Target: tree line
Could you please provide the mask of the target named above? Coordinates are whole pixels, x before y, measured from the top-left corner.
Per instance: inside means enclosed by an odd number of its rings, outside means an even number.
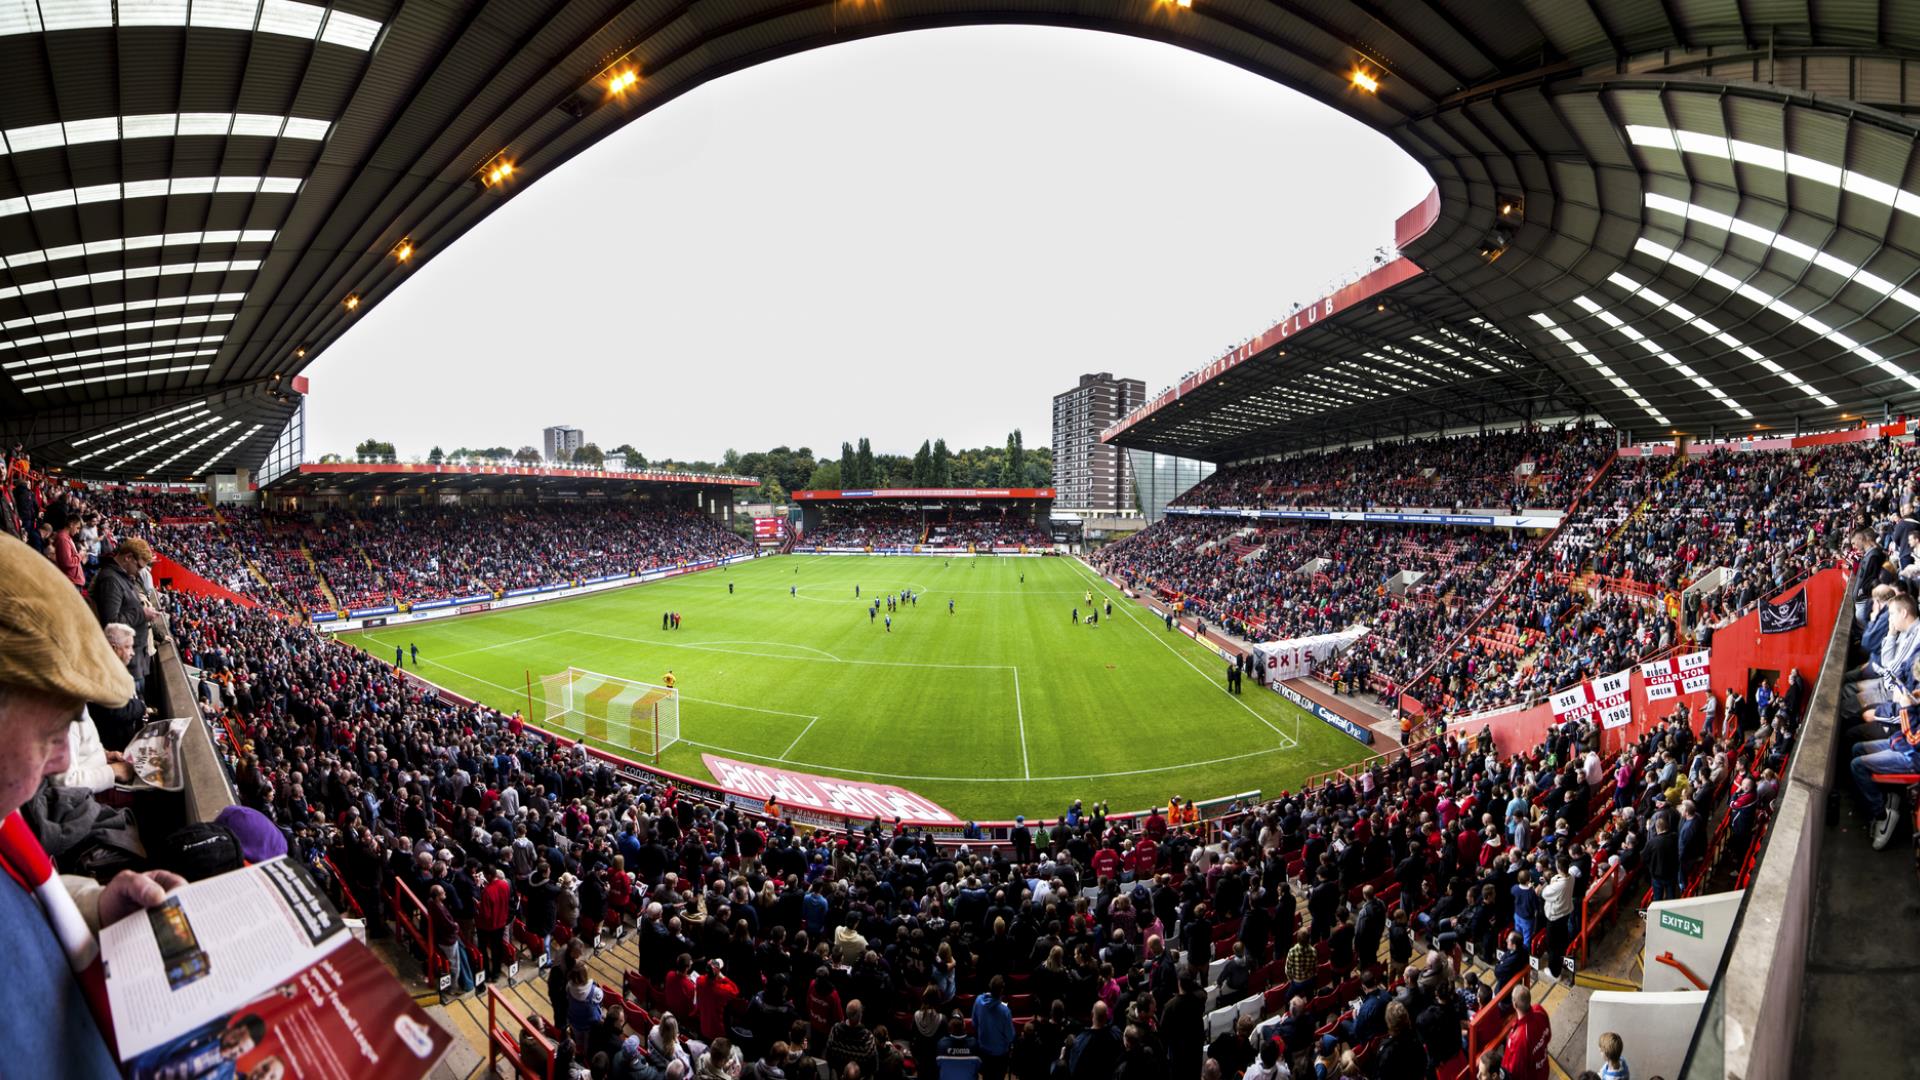
[[[838,457],[816,457],[811,447],[777,446],[769,450],[743,453],[729,447],[720,461],[657,459],[652,462],[629,442],[604,452],[595,443],[587,443],[559,463],[601,468],[609,454],[626,454],[625,469],[755,476],[763,481],[753,496],[759,501],[783,501],[794,490],[858,490],[888,488],[942,488],[1048,487],[1052,483],[1051,447],[1026,448],[1021,430],[1010,431],[1003,446],[950,450],[944,438],[925,439],[914,454],[875,453],[867,436],[842,444]],[[435,445],[426,458],[428,464],[541,464],[544,458],[538,447],[458,447],[449,452]],[[393,444],[369,438],[356,446],[356,460],[364,462],[397,461]],[[327,454],[320,462],[341,461],[340,454]]]

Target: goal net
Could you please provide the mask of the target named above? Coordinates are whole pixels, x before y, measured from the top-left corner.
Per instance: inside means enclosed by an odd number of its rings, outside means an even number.
[[[677,690],[571,667],[541,679],[544,701],[543,726],[632,749],[655,758],[680,739]]]

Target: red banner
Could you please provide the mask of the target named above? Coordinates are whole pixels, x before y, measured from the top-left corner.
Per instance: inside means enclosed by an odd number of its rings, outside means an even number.
[[[932,825],[961,825],[961,818],[919,795],[895,786],[816,776],[704,754],[702,759],[718,787],[729,794],[762,802],[772,796],[784,808],[863,820],[877,817],[886,823],[898,818],[909,823]]]

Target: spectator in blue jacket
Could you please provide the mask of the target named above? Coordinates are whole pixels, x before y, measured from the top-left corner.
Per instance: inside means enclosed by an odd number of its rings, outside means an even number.
[[[989,1080],[998,1080],[1005,1076],[1016,1034],[1009,1006],[1005,1002],[1005,978],[996,974],[991,980],[988,991],[976,998],[972,1013],[977,1052],[983,1061],[982,1075]]]
[[[1385,1009],[1392,997],[1379,983],[1379,975],[1369,968],[1362,976],[1362,997],[1352,1016],[1340,1025],[1336,1032],[1342,1041],[1356,1047],[1364,1045],[1376,1035],[1386,1032]]]
[[[1533,885],[1530,871],[1520,870],[1516,883],[1511,889],[1513,900],[1513,925],[1530,948],[1541,911],[1541,900]]]

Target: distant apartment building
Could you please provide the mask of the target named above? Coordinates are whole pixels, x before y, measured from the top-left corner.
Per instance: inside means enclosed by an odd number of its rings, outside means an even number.
[[[1053,438],[1055,507],[1083,510],[1116,511],[1131,509],[1135,506],[1131,462],[1119,447],[1100,443],[1099,434],[1145,402],[1145,384],[1139,379],[1117,379],[1109,372],[1082,375],[1077,386],[1053,398]]]
[[[585,443],[583,429],[562,425],[546,427],[543,433],[543,448],[545,460],[549,462],[570,461],[573,453]]]

